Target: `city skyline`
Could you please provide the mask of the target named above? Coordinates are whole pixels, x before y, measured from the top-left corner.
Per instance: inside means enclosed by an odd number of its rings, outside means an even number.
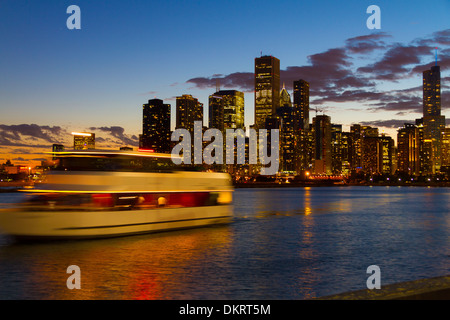
[[[174,50],[159,46],[157,51],[149,51],[150,59],[143,59],[142,52],[136,46],[143,45],[146,28],[130,19],[147,5],[139,2],[125,13],[122,21],[129,24],[120,28],[113,23],[101,27],[107,17],[120,17],[118,11],[126,5],[117,1],[110,7],[78,1],[82,14],[82,30],[66,30],[65,25],[67,3],[56,5],[44,4],[40,5],[6,2],[0,11],[7,30],[17,30],[25,41],[14,40],[4,31],[0,35],[3,42],[13,48],[1,65],[7,77],[2,77],[0,89],[2,116],[0,122],[0,152],[4,161],[21,151],[25,154],[34,148],[38,155],[43,149],[36,150],[36,141],[50,144],[61,142],[60,134],[75,131],[97,131],[107,135],[103,145],[118,143],[137,146],[142,126],[142,104],[156,97],[171,105],[172,127],[175,123],[175,96],[190,94],[204,104],[204,123],[208,123],[208,97],[213,94],[218,82],[221,90],[238,90],[245,93],[245,124],[247,128],[254,123],[253,62],[258,56],[267,54],[280,58],[280,81],[285,84],[292,101],[294,80],[304,79],[310,83],[311,108],[319,108],[331,118],[332,123],[343,124],[345,132],[354,123],[376,126],[396,140],[397,128],[407,122],[411,123],[422,114],[422,72],[434,65],[434,48],[438,46],[438,60],[442,74],[442,114],[449,120],[448,105],[450,50],[450,29],[445,29],[444,20],[437,17],[450,7],[444,1],[436,3],[435,19],[426,24],[413,20],[428,9],[418,2],[405,9],[381,0],[382,28],[377,32],[365,27],[367,2],[353,8],[349,5],[333,12],[334,3],[322,1],[326,6],[322,13],[326,18],[335,15],[348,20],[347,25],[326,33],[326,27],[317,28],[316,40],[312,42],[312,35],[301,32],[302,23],[292,32],[292,22],[274,29],[284,31],[275,38],[271,30],[272,41],[263,40],[257,34],[250,14],[251,6],[247,3],[242,4],[242,14],[233,15],[240,27],[246,26],[255,37],[248,45],[226,50],[219,55],[217,50],[204,51],[201,58],[194,55],[198,51],[192,43],[186,47],[184,64]],[[197,16],[208,17],[206,9],[221,6],[213,3],[202,9],[199,4],[187,8],[183,4],[177,3],[174,17],[185,17],[181,12],[197,12]],[[183,23],[174,19],[169,30],[160,27],[160,44],[172,43],[165,37],[169,34],[175,36]],[[211,33],[219,35],[236,32],[234,25],[227,29],[221,24],[214,24]],[[108,51],[114,39],[129,43],[131,48]],[[198,31],[202,44],[215,38],[202,38],[204,22],[196,22],[192,31]],[[303,4],[312,13],[317,13],[317,5]],[[39,44],[32,38],[39,34],[45,41]],[[297,34],[302,36],[298,42],[287,39]],[[104,47],[93,42],[102,35]],[[305,23],[315,27],[309,16],[304,19]],[[24,7],[37,10],[23,13],[19,10]],[[45,12],[49,17],[48,21],[39,20]],[[34,43],[36,50],[28,52],[27,47]],[[106,34],[105,27],[111,27],[111,35]],[[61,78],[67,79],[66,86],[59,82]],[[137,57],[135,62],[119,63]],[[134,36],[128,42],[124,40],[129,34]],[[62,54],[58,59],[51,61],[55,54]],[[97,21],[92,18],[94,12],[99,14]],[[313,109],[310,112],[310,122],[315,115]],[[282,12],[282,2],[276,12]],[[134,33],[139,26],[141,34]],[[49,54],[50,49],[56,50],[53,55]],[[280,46],[281,39],[287,40]]]

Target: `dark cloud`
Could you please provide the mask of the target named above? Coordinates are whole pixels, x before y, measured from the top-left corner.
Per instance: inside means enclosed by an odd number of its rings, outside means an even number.
[[[109,127],[91,127],[88,129],[92,131],[96,131],[96,130],[108,133],[112,136],[118,140],[114,141],[119,144],[124,144],[128,145],[137,146],[138,144],[138,140],[136,136],[134,135],[130,138],[128,135],[124,134],[125,130],[123,127],[117,126],[113,126]],[[97,136],[96,139],[97,141]]]
[[[383,80],[396,81],[405,78],[410,77],[414,66],[422,62],[422,57],[432,54],[432,48],[428,46],[417,46],[397,44],[393,46],[393,47],[386,51],[382,58],[378,61],[368,66],[358,68],[358,72],[367,73],[369,74],[377,80]]]
[[[221,88],[236,88],[245,92],[252,92],[254,89],[254,74],[247,72],[237,72],[224,76],[218,75],[214,75],[210,77],[199,77],[190,79],[185,82],[190,84],[194,84],[196,88],[204,89],[208,88],[215,89],[217,84],[219,84]]]
[[[359,54],[366,54],[371,52],[375,50],[384,49],[386,48],[386,43],[382,39],[386,38],[390,38],[391,36],[383,32],[378,33],[361,36],[350,38],[346,40],[346,47],[350,53]]]
[[[55,139],[54,135],[60,135],[62,131],[61,127],[40,126],[36,124],[21,124],[19,125],[0,125],[0,129],[3,137],[7,139],[20,139],[20,135],[33,137],[43,139],[49,142],[56,143],[60,140]]]
[[[376,102],[369,103],[369,111],[375,112],[380,111],[390,111],[397,112],[397,115],[402,115],[407,112],[422,113],[423,111],[423,102],[421,92],[423,91],[416,90],[419,88],[409,88],[411,89],[399,90],[395,90],[383,93],[380,93],[380,95]]]
[[[403,127],[405,123],[414,123],[415,121],[400,119],[391,119],[387,120],[383,120],[365,121],[359,122],[359,124],[366,126],[382,127],[389,128],[398,128]]]
[[[441,46],[450,46],[450,29],[445,29],[447,30],[443,30],[435,32],[429,37],[414,40],[414,43],[416,43],[419,45],[424,45],[436,47]]]
[[[357,122],[360,124],[366,126],[382,127],[387,128],[398,128],[403,127],[405,123],[411,124],[415,124],[415,119],[406,119],[408,120],[402,119],[389,119],[387,120],[383,120],[365,121]],[[446,125],[450,125],[450,118],[446,120]]]
[[[365,105],[370,112],[385,111],[391,111],[401,115],[409,112],[422,113],[422,72],[430,68],[434,61],[434,48],[441,46],[438,50],[438,60],[442,70],[450,69],[450,29],[436,32],[426,37],[415,39],[409,43],[388,43],[392,35],[382,32],[348,38],[343,47],[333,48],[309,56],[307,64],[300,66],[289,66],[280,71],[281,82],[285,84],[287,90],[292,90],[293,82],[300,79],[308,81],[310,85],[310,97],[312,104],[319,105],[342,102],[354,102]],[[254,91],[254,74],[249,72],[237,72],[227,75],[214,75],[210,77],[200,77],[189,79],[186,83],[190,83],[201,89],[209,88],[214,89],[218,80],[221,87],[249,92]],[[380,91],[376,89],[380,83],[396,82],[407,78],[417,79],[417,86],[393,91]],[[374,53],[380,54],[374,63],[358,67],[354,65],[355,57]],[[441,82],[442,88],[449,88],[450,77],[443,77]],[[442,98],[442,105],[443,109],[450,103],[449,99],[443,91]]]
[[[4,146],[29,146],[31,143],[24,142],[23,138],[27,137],[33,140],[40,139],[52,144],[61,142],[60,136],[65,133],[65,130],[58,126],[40,126],[36,124],[21,124],[19,125],[0,125],[0,144]],[[38,145],[34,144],[31,146],[38,147],[45,147],[45,145]]]
[[[450,67],[450,49],[445,49],[447,50],[443,50],[438,53],[438,64],[441,68],[441,72],[444,70],[448,70]],[[416,65],[411,71],[411,75],[418,75],[420,76],[423,72],[424,70],[431,69],[429,68],[435,64],[435,62],[434,55],[430,55],[429,59],[427,59],[428,62]],[[430,48],[430,52],[435,49]]]

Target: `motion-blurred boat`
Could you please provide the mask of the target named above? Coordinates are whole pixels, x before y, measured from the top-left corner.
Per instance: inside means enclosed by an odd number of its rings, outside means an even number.
[[[30,189],[24,191],[27,195],[26,200],[12,209],[0,213],[0,230],[18,239],[73,239],[121,236],[228,223],[232,220],[232,184],[229,174],[214,172],[198,172],[189,167],[176,165],[172,162],[170,154],[122,151],[71,151],[56,153],[57,165],[47,174],[46,181]]]

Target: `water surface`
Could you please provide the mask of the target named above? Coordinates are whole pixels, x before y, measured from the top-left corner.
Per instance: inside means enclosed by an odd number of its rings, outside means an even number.
[[[13,242],[5,234],[0,234],[0,299],[290,299],[306,299],[366,288],[367,267],[374,264],[380,267],[382,285],[450,274],[450,188],[400,187],[318,187],[314,188],[253,189],[236,189],[234,196],[234,221],[230,225],[111,239],[33,244],[21,244]],[[67,290],[66,281],[69,276],[66,272],[69,265],[78,265],[81,270],[81,290]],[[0,194],[0,208],[6,208],[23,194]]]

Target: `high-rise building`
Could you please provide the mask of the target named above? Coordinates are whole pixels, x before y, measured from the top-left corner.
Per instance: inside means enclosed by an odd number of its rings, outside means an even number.
[[[423,117],[419,119],[416,119],[415,124],[418,130],[419,142],[419,175],[427,175],[432,173],[432,163],[431,159],[432,151],[432,146],[431,139],[425,139],[424,127],[423,122]]]
[[[413,175],[419,175],[420,168],[419,157],[419,132],[417,127],[413,124],[405,123],[403,128],[399,128],[397,136],[398,153],[397,164],[397,171]]]
[[[342,170],[342,174],[347,175],[351,174],[351,170],[353,143],[353,137],[351,133],[349,132],[342,132],[341,144],[341,148]]]
[[[364,136],[362,142],[363,140],[362,147],[362,168],[365,173],[374,174],[381,172],[381,141],[379,137],[369,136]]]
[[[450,168],[450,127],[448,127],[443,129],[442,133],[441,142],[441,153],[442,157],[441,168],[446,167],[447,172]]]
[[[382,134],[380,138],[381,158],[381,163],[380,165],[381,173],[389,175],[394,173],[393,165],[394,145],[394,140],[390,137],[383,134]]]
[[[276,115],[276,111],[280,106],[280,61],[276,57],[270,56],[262,56],[255,59],[255,124],[258,129],[263,129],[265,124],[265,118]]]
[[[218,129],[224,134],[226,129],[238,129],[236,128],[244,129],[244,93],[236,90],[221,90],[209,96],[209,127]]]
[[[205,129],[203,125],[203,104],[198,101],[198,99],[189,94],[185,94],[176,98],[176,122],[175,129],[185,129],[189,131],[191,138],[191,152],[192,158],[195,164],[201,164],[203,156],[202,151],[203,149],[203,144],[202,135],[194,135],[195,122],[200,121],[201,123],[200,130],[203,132]],[[195,154],[195,145],[202,146],[201,152]]]
[[[440,66],[435,65],[428,70],[423,71],[423,116],[441,116],[441,98],[440,91],[441,83]]]
[[[234,159],[233,164],[229,164],[225,167],[229,173],[243,172],[243,167],[241,164],[237,164],[237,148],[243,146],[238,143],[245,143],[236,137],[236,148],[230,150],[226,148],[226,129],[240,129],[245,130],[244,117],[244,93],[236,90],[219,90],[209,97],[209,128],[219,129],[222,133],[224,138],[223,141],[223,147],[226,152],[222,153],[224,158],[223,163],[226,164],[226,157],[233,156],[227,153],[234,153]],[[215,165],[215,170],[219,170],[219,166],[223,170],[224,166]]]
[[[343,157],[342,150],[342,125],[340,124],[332,124],[331,127],[331,145],[332,167],[332,173],[338,175],[342,173],[342,155]]]
[[[361,125],[359,124],[355,124],[350,127],[350,133],[352,137],[351,160],[351,170],[355,170],[362,169],[362,136]]]
[[[143,126],[142,135],[140,135],[139,147],[142,149],[152,150],[156,152],[165,153],[170,153],[171,149],[171,135],[170,128],[171,108],[170,104],[164,104],[162,99],[150,99],[147,104],[143,104]]]
[[[95,135],[94,133],[84,132],[72,132],[72,134],[74,138],[74,150],[84,150],[95,149]]]
[[[299,174],[304,171],[309,171],[312,158],[311,151],[312,145],[310,141],[312,137],[309,126],[309,83],[301,79],[293,82],[293,116],[295,159],[295,169],[298,175]]]
[[[280,158],[280,165],[281,171],[288,172],[292,172],[296,171],[295,166],[295,152],[294,145],[295,141],[293,131],[293,108],[287,103],[283,104],[285,105],[277,109],[277,115],[279,123],[279,136],[280,148],[279,152]]]
[[[309,83],[304,80],[300,79],[300,80],[294,82],[293,100],[294,116],[294,127],[295,131],[302,130],[309,130]]]
[[[431,142],[431,153],[430,166],[431,172],[427,173],[435,173],[439,171],[441,163],[441,133],[443,128],[445,128],[445,116],[441,116],[441,81],[440,68],[437,64],[429,69],[423,72],[423,115],[424,137],[424,142]]]
[[[176,129],[181,128],[186,129],[192,133],[194,129],[194,121],[201,121],[203,127],[203,104],[198,101],[198,99],[189,94],[185,94],[176,98]]]
[[[280,107],[286,106],[292,107],[292,103],[290,95],[287,91],[283,82],[283,87],[280,93]]]
[[[314,161],[314,173],[319,174],[331,174],[332,167],[331,146],[331,118],[326,115],[318,115],[313,118],[312,127],[312,132],[314,143],[313,159]]]

